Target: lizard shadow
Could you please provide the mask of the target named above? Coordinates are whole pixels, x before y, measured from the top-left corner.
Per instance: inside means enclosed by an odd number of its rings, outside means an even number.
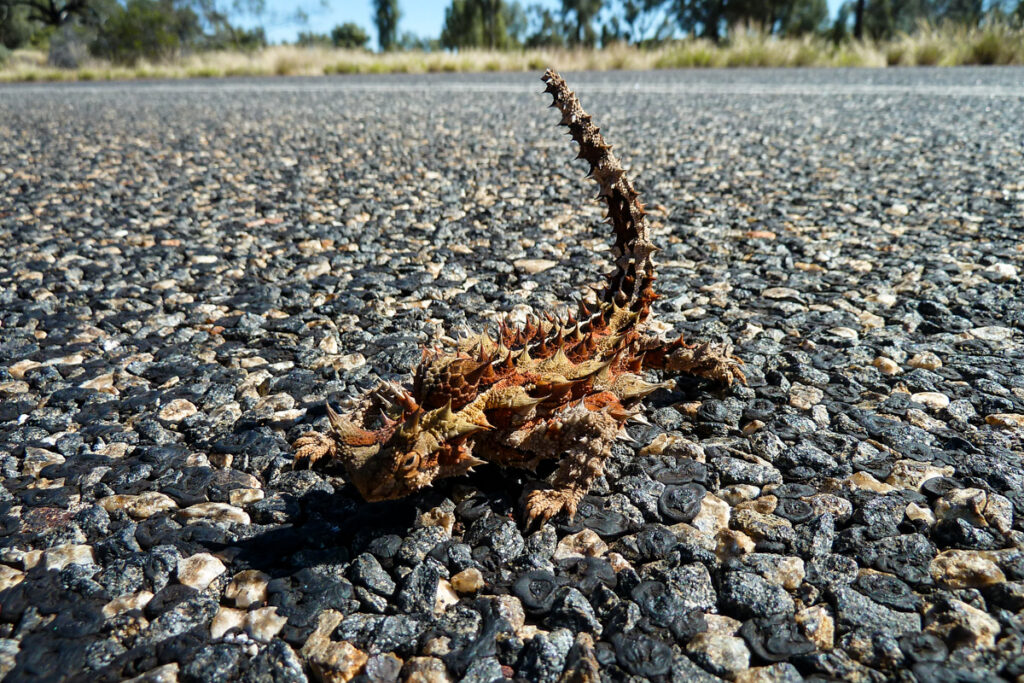
[[[273,577],[288,575],[316,565],[344,563],[373,547],[376,554],[394,552],[416,527],[419,514],[439,506],[451,506],[453,500],[459,500],[459,517],[468,523],[485,515],[487,511],[500,516],[513,515],[522,494],[543,471],[533,473],[487,465],[466,477],[444,480],[432,488],[403,499],[372,503],[363,501],[353,486],[347,484],[334,491],[316,488],[297,495],[282,495],[283,504],[281,520],[260,526],[258,532],[229,542],[208,542],[204,544],[210,552],[230,551],[234,556],[232,561],[241,567],[260,570]],[[466,531],[460,527],[455,532]]]
[[[269,524],[263,525],[258,532],[210,550],[231,549],[236,564],[261,571],[273,577],[288,575],[318,565],[344,563],[367,549],[373,540],[394,535],[404,536],[415,523],[417,509],[406,501],[393,501],[386,503],[364,503],[352,489],[350,496],[347,486],[344,491],[334,492],[314,490],[295,496],[284,496],[284,515]]]

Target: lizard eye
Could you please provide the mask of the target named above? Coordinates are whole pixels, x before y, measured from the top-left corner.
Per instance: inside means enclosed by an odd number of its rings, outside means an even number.
[[[414,470],[419,465],[420,455],[416,452],[410,452],[400,461],[400,469],[407,471]]]

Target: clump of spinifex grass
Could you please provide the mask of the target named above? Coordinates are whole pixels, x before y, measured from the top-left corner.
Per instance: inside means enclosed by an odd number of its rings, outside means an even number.
[[[890,41],[846,41],[837,44],[820,37],[780,38],[737,30],[729,41],[718,44],[702,39],[686,39],[648,50],[619,43],[600,49],[536,49],[512,51],[467,50],[456,53],[411,51],[380,54],[320,47],[274,46],[251,52],[212,51],[180,56],[175,60],[119,65],[94,58],[77,69],[58,69],[47,65],[45,52],[37,50],[15,50],[0,66],[0,81],[123,80],[141,78],[209,78],[239,76],[267,76],[506,71],[535,71],[552,64],[565,71],[594,70],[736,67],[825,67],[948,66],[978,64],[1024,64],[1024,30],[993,21],[981,27],[921,25],[913,34],[903,34]]]
[[[885,45],[886,62],[890,65],[923,66],[996,65],[1024,64],[1024,30],[1013,28],[1001,22],[991,22],[982,27],[974,28],[952,25],[937,27],[923,24],[912,34],[905,34]]]

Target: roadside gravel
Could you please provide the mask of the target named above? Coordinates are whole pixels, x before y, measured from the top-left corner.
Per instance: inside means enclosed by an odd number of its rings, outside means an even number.
[[[563,519],[531,534],[520,526],[520,494],[535,475],[487,468],[401,502],[367,505],[338,475],[291,471],[290,440],[325,421],[324,400],[345,404],[381,379],[404,379],[425,343],[494,321],[496,314],[569,305],[607,269],[607,237],[593,191],[534,74],[11,86],[0,90],[0,673],[10,680],[252,680],[555,680],[595,664],[607,680],[1020,680],[1024,673],[1024,263],[1024,69],[1008,69],[717,71],[566,75],[633,176],[652,216],[659,252],[660,323],[693,338],[733,339],[751,385],[728,390],[687,382],[648,401],[650,425],[636,425],[573,524]]]

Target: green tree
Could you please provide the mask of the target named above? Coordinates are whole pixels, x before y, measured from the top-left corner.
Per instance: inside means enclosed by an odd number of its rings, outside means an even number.
[[[526,10],[518,0],[515,0],[510,4],[505,5],[504,14],[504,20],[506,27],[506,33],[509,38],[509,47],[519,47],[525,41],[529,24]]]
[[[828,17],[827,0],[675,0],[672,8],[679,26],[685,33],[702,36],[717,42],[723,38],[727,29],[735,27],[743,27],[769,34],[780,34],[792,36],[825,30]]]
[[[331,37],[326,34],[320,34],[310,31],[300,31],[297,36],[295,44],[301,47],[326,47],[332,45]]]
[[[863,37],[864,17],[866,6],[866,0],[856,0],[854,7],[854,38],[860,41]]]
[[[619,17],[612,15],[609,19],[601,24],[600,39],[600,43],[602,47],[606,47],[616,42],[623,41],[626,37],[619,21]]]
[[[374,14],[374,19],[378,34],[378,43],[381,51],[388,51],[397,46],[398,36],[398,23],[401,16],[398,0],[373,0]]]
[[[452,0],[451,4],[445,9],[445,18],[440,37],[441,46],[450,49],[457,49],[482,46],[485,42],[484,27],[481,4],[478,0]]]
[[[921,20],[935,20],[933,9],[928,0],[870,0],[865,4],[862,22],[861,36],[866,36],[876,40],[885,40],[890,39],[900,32],[913,33]],[[857,33],[855,28],[855,38]]]
[[[94,53],[120,63],[132,64],[141,59],[163,59],[173,56],[184,46],[194,44],[202,35],[198,15],[188,7],[178,6],[171,0],[128,0],[124,6],[107,17],[99,34],[91,46]]]
[[[676,0],[673,8],[676,15],[678,25],[683,31],[691,35],[698,35],[718,43],[722,36],[722,26],[726,18],[726,0]]]
[[[592,24],[593,21],[602,9],[603,0],[562,0],[562,13],[566,26],[572,27],[569,34],[569,43],[574,46],[584,45],[592,48],[596,42],[597,35]],[[568,21],[571,15],[573,22]]]
[[[29,43],[33,36],[42,26],[39,22],[29,19],[29,8],[22,6],[13,6],[0,3],[0,45],[10,49],[18,48]]]
[[[859,38],[866,35],[874,39],[884,39],[891,38],[896,32],[897,17],[898,7],[894,7],[894,0],[872,0],[865,5]]]
[[[485,46],[491,49],[497,49],[505,37],[505,30],[503,13],[502,11],[504,4],[501,0],[476,0],[481,9],[481,17],[483,24],[484,32]]]
[[[788,36],[798,36],[826,30],[828,18],[828,8],[826,0],[793,0],[783,5],[779,17],[778,32]]]
[[[445,12],[445,21],[441,32],[440,43],[442,47],[453,49],[473,47],[486,47],[492,49],[508,49],[516,47],[521,44],[527,25],[525,13],[517,1],[509,6],[502,0],[453,0]]]
[[[954,23],[970,25],[978,25],[985,14],[984,2],[980,0],[936,0],[934,8],[934,18],[939,21],[949,21]],[[992,9],[996,9],[999,3],[995,3]]]
[[[845,40],[849,37],[850,33],[849,27],[854,8],[853,4],[848,0],[839,6],[836,17],[829,32],[829,37],[833,42],[838,43]]]
[[[566,43],[564,25],[554,12],[545,6],[538,4],[533,4],[527,10],[530,26],[524,42],[527,47],[538,48],[564,47]]]
[[[178,0],[180,7],[190,9],[199,17],[203,32],[203,47],[210,49],[256,49],[266,45],[265,33],[261,25],[247,30],[238,26],[239,18],[246,17],[259,21],[265,10],[265,0]]]
[[[434,51],[440,48],[439,40],[426,38],[409,31],[404,31],[400,36],[398,40],[395,44],[395,48],[403,51],[420,50],[418,51],[429,52]]]
[[[813,28],[827,16],[827,5],[823,2],[818,3],[814,0],[727,0],[723,6],[723,17],[728,27],[740,26],[767,34],[774,34],[787,31],[787,25],[791,23],[795,26],[799,26],[801,22],[814,24]]]
[[[23,45],[27,43],[39,48],[47,49],[49,64],[59,67],[76,67],[87,56],[90,42],[109,15],[122,9],[116,0],[0,0],[0,45]]]
[[[625,26],[620,34],[626,40],[637,44],[641,43],[649,34],[659,16],[665,8],[667,0],[624,0],[622,4],[622,15]]]
[[[58,27],[73,21],[78,20],[84,23],[94,24],[101,18],[99,7],[107,3],[101,3],[92,0],[0,0],[0,8],[11,8],[22,7],[27,9],[27,20],[49,26]],[[0,14],[5,11],[0,9]]]
[[[330,41],[335,47],[349,49],[363,49],[369,40],[369,36],[363,28],[352,22],[347,22],[333,27],[330,37]]]
[[[191,9],[198,14],[206,25],[206,29],[216,31],[218,27],[231,26],[231,17],[237,19],[242,16],[247,16],[259,20],[265,12],[266,0],[180,0],[180,5]]]

